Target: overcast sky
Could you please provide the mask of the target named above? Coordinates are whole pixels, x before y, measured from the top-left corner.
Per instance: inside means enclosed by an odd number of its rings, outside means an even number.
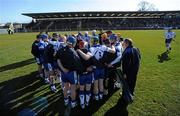
[[[138,9],[137,5],[142,0],[0,0],[0,23],[13,22],[30,22],[32,19],[28,17],[21,15],[21,13],[33,13],[52,12],[57,12],[76,11],[137,11]],[[162,11],[165,10],[180,10],[180,0],[146,0],[146,1],[154,4],[158,10]]]

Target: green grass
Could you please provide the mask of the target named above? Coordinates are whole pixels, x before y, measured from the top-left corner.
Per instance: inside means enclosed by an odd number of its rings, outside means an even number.
[[[158,62],[158,58],[157,55],[159,55],[165,51],[164,38],[163,40],[164,30],[137,30],[139,31],[132,30],[129,31],[113,31],[115,32],[119,32],[125,37],[132,38],[135,43],[135,46],[139,48],[141,52],[142,56],[141,66],[139,71],[135,94],[135,98],[134,103],[128,106],[128,112],[130,116],[145,115],[180,115],[180,72],[180,30],[175,30],[177,37],[175,42],[172,42],[172,52],[168,55],[171,59],[162,63]],[[37,113],[51,115],[62,115],[66,109],[64,108],[63,103],[63,99],[61,91],[55,94],[51,93],[48,86],[43,83],[40,79],[36,77],[36,65],[33,61],[32,56],[30,52],[31,45],[37,33],[18,33],[13,35],[0,35],[0,102],[0,114],[6,114],[11,113],[16,114],[26,108],[30,109]],[[117,107],[117,103],[120,97],[119,94],[119,90],[111,96],[102,103],[94,103],[85,113],[79,109],[72,112],[76,114],[92,114],[96,116],[104,115],[108,112]],[[59,84],[57,89],[60,89]],[[122,110],[117,108],[116,110]]]

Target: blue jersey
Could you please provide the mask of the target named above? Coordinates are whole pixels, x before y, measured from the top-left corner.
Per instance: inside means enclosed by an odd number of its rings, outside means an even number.
[[[104,45],[95,45],[91,47],[90,50],[91,53],[93,57],[93,65],[97,67],[95,68],[103,68],[104,67],[104,63],[102,62],[101,61],[101,60],[103,57],[105,51],[109,52],[109,49],[111,48],[109,48]]]
[[[44,46],[46,47],[49,43],[49,40],[48,42],[44,42]]]
[[[115,45],[116,55],[116,59],[115,59],[110,63],[113,65],[119,62],[120,62],[122,56],[123,50],[122,44],[119,42],[118,41]]]
[[[60,44],[60,42],[58,41],[48,41],[50,42],[48,43],[53,45],[54,52],[56,53],[58,51]]]
[[[176,35],[175,32],[166,32],[165,35],[166,40],[167,39],[171,39],[175,38]]]
[[[59,42],[57,41],[49,41],[49,44],[45,47],[44,56],[45,62],[52,63],[54,62],[56,53],[57,53],[59,46]]]
[[[44,55],[45,43],[42,41],[36,41],[38,40],[34,41],[33,45],[32,43],[32,48],[31,52],[34,56],[36,60],[37,64],[42,64],[44,61]]]
[[[109,51],[109,48],[103,45],[95,45],[91,47],[90,50],[90,51],[92,54],[96,59],[97,60],[101,59],[102,58],[105,51]]]
[[[46,44],[44,41],[40,41],[38,45],[38,47],[40,55],[41,57],[44,53],[44,50],[47,45]]]
[[[84,41],[88,42],[89,45],[91,41],[91,39],[89,35],[85,35],[83,38]]]

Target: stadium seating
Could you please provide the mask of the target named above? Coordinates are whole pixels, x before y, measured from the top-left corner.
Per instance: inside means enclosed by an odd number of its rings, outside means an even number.
[[[175,20],[178,20],[176,19],[137,19],[133,19],[129,18],[130,19],[96,19],[78,20],[64,20],[46,21],[37,21],[36,23],[32,23],[32,22],[28,25],[26,26],[30,29],[40,31],[44,30],[53,31],[72,31],[77,30],[79,21],[81,21],[81,30],[86,30],[99,29],[103,29],[107,30],[109,29],[113,30],[122,29],[129,29],[127,30],[136,29],[161,29],[165,27],[170,26],[176,28],[180,28],[180,22]]]
[[[32,31],[65,31],[86,30],[99,29],[110,30],[117,30],[121,29],[125,30],[138,29],[161,29],[165,27],[170,26],[174,28],[180,28],[180,12],[178,11],[163,11],[143,12],[138,12],[132,11],[134,12],[77,12],[57,13],[42,13],[30,14],[32,13],[26,14],[22,14],[24,15],[32,17],[35,19],[37,19],[35,23],[34,20],[25,27],[27,30]]]

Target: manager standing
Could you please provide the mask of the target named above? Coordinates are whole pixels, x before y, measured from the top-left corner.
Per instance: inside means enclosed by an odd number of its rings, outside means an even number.
[[[133,47],[133,43],[131,39],[126,39],[123,41],[123,45],[124,51],[122,55],[122,63],[123,77],[124,77],[126,82],[129,87],[129,90],[132,96],[134,96],[134,89],[136,84],[137,74],[139,69],[140,63],[140,53],[138,49]],[[123,88],[123,94],[122,94],[124,98],[124,96],[125,91]]]

